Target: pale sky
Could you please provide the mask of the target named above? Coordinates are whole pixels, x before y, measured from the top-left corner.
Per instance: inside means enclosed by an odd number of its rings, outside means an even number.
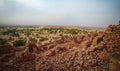
[[[0,24],[3,25],[3,24],[6,25],[57,25],[74,26],[80,26],[97,27],[106,27],[110,24],[117,24],[120,19],[120,0],[0,0]]]

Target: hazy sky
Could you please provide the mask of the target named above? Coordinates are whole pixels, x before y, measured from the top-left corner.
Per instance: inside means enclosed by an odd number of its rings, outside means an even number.
[[[109,25],[110,24],[116,24],[120,19],[120,0],[0,0],[0,24],[11,25],[60,25],[77,26],[82,26],[99,27],[105,27]]]

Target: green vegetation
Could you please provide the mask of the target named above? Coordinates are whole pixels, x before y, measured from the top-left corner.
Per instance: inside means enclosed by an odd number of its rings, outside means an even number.
[[[26,43],[26,41],[22,39],[18,39],[20,40],[15,40],[13,43],[14,46],[16,47],[20,46],[24,46]]]
[[[48,40],[48,38],[46,37],[40,37],[40,39],[38,40],[43,41]]]
[[[77,35],[80,31],[81,30],[75,29],[69,29],[67,32],[73,35]]]
[[[17,29],[10,29],[12,30],[7,30],[2,32],[3,35],[7,35],[11,33],[14,34],[15,34],[16,30]]]
[[[29,41],[33,43],[37,43],[37,39],[30,37],[29,36]]]
[[[82,31],[84,35],[85,34],[88,34],[88,31],[84,31],[86,30]]]
[[[9,43],[8,42],[6,39],[0,38],[0,45],[4,45]]]
[[[27,35],[28,38],[31,34],[31,31],[30,33],[29,31],[24,34]]]
[[[42,43],[47,43],[55,41],[58,39],[70,37],[68,38],[72,38],[78,35],[82,34],[86,34],[94,32],[93,30],[87,30],[80,28],[81,29],[74,27],[48,27],[50,26],[46,27],[42,26],[43,27],[35,27],[31,26],[27,27],[21,26],[23,27],[8,27],[0,28],[0,37],[2,38],[6,38],[5,40],[1,39],[0,40],[0,44],[6,44],[8,40],[9,43],[10,41],[10,45],[12,41],[13,43],[13,45],[16,46],[20,46],[25,44],[26,41],[27,41],[27,43],[37,43],[37,41],[41,43],[44,42]],[[24,40],[27,40],[25,41],[23,41],[24,38]],[[21,39],[23,39],[22,40],[18,40]],[[24,42],[24,44],[22,43]]]
[[[58,32],[59,30],[59,32],[63,32],[64,28],[60,28],[62,27],[58,28],[43,28],[39,30],[44,31],[46,31],[51,33],[52,34],[53,33],[54,34]]]
[[[10,29],[12,30],[3,31],[2,34],[5,35],[11,34],[13,36],[19,37],[19,32],[18,34],[16,29]]]

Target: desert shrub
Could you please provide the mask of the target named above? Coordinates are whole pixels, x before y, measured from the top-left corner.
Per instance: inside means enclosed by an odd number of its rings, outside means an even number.
[[[29,41],[33,43],[37,43],[37,39],[30,37],[29,36]]]
[[[14,41],[16,39],[14,37],[10,36],[8,40],[10,41],[8,42]]]
[[[7,35],[11,33],[14,34],[16,31],[16,29],[10,29],[12,30],[8,30],[1,33],[4,35]]]
[[[59,36],[63,36],[63,33],[62,33],[60,34],[59,35]]]
[[[83,30],[83,32],[82,30],[83,34],[88,34],[88,31]]]
[[[20,37],[19,36],[19,32],[18,34],[16,29],[10,29],[12,30],[8,30],[1,33],[4,35],[12,34],[12,36]]]
[[[27,35],[28,38],[31,34],[31,32],[26,32],[25,35]]]
[[[8,43],[8,41],[6,39],[0,38],[0,45],[4,45]]]
[[[13,43],[14,46],[16,47],[20,46],[24,46],[26,43],[26,41],[22,39],[18,39],[20,40],[15,40]]]
[[[17,32],[11,34],[14,36],[19,37],[20,36],[19,33],[15,33]]]
[[[46,37],[40,37],[40,39],[38,40],[43,41],[48,40],[48,38]]]
[[[78,34],[80,30],[76,29],[69,29],[67,32],[73,35],[74,35]]]

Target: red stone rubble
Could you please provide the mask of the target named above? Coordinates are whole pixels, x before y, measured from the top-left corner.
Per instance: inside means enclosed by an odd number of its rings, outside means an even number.
[[[39,46],[39,47],[32,43],[29,43],[28,46],[21,48],[13,48],[12,46],[8,45],[0,45],[0,71],[119,71],[120,69],[120,24],[118,25],[110,25],[105,31],[101,32],[84,35],[79,35],[73,38],[65,38],[45,45]]]

